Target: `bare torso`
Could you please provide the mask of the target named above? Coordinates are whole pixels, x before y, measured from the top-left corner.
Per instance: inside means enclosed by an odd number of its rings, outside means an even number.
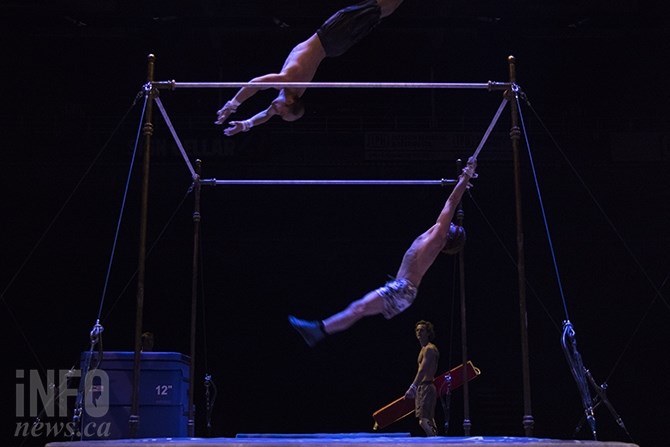
[[[396,276],[398,278],[406,278],[418,287],[423,277],[441,251],[446,241],[446,234],[439,231],[439,224],[435,224],[429,229],[414,240],[410,248],[406,251]]]
[[[294,47],[288,56],[282,68],[282,73],[285,77],[287,82],[310,82],[312,81],[321,62],[326,56],[325,51],[317,35],[313,34],[310,38]],[[292,90],[290,93],[294,94],[300,97],[305,92],[305,88]]]
[[[429,343],[421,348],[418,358],[418,364],[423,367],[419,369],[417,378],[419,382],[431,381],[434,379],[437,369],[437,361],[425,362],[424,361],[427,351],[434,350],[435,356],[432,357],[432,359],[436,360],[439,354],[438,355],[437,347],[433,343]]]

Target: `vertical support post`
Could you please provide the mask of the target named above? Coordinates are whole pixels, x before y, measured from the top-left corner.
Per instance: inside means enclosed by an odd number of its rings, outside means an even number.
[[[129,432],[131,439],[137,435],[140,421],[139,410],[139,399],[140,367],[142,340],[143,311],[145,284],[145,274],[146,252],[148,204],[149,177],[150,167],[151,140],[153,133],[152,113],[153,109],[153,98],[158,92],[150,86],[154,79],[154,66],[155,58],[154,54],[149,54],[147,66],[147,87],[144,94],[149,95],[142,132],[144,139],[143,174],[141,197],[138,264],[136,300],[135,340],[132,399],[129,423]]]
[[[514,56],[509,56],[508,60],[511,89],[504,92],[511,104],[511,126],[510,135],[513,152],[516,221],[517,260],[521,341],[523,388],[524,415],[522,422],[526,436],[532,436],[534,424],[531,408],[531,397],[529,363],[528,334],[528,325],[526,305],[526,277],[525,270],[524,237],[522,219],[519,148],[521,135],[519,124],[518,105],[513,90],[516,84],[516,69]]]
[[[199,253],[200,223],[201,219],[200,210],[200,200],[201,186],[200,182],[201,174],[201,160],[197,159],[195,168],[196,174],[193,185],[194,198],[193,227],[193,247],[192,272],[191,322],[190,333],[190,370],[188,400],[188,437],[195,437],[195,426],[194,383],[196,351],[197,289],[199,258]]]
[[[459,272],[460,300],[461,345],[462,359],[462,366],[466,369],[468,360],[467,339],[466,299],[465,288],[465,261],[464,256],[465,246],[458,252]],[[465,436],[470,436],[471,426],[469,400],[469,384],[467,380],[463,380],[463,430]],[[464,219],[464,214],[462,202],[459,202],[456,214],[456,223],[463,227]],[[462,166],[461,160],[457,160],[457,175],[460,173]]]

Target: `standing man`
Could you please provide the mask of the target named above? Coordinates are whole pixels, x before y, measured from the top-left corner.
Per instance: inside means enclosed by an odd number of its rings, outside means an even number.
[[[347,308],[323,320],[317,321],[305,321],[289,315],[289,322],[299,333],[310,347],[315,345],[327,335],[346,330],[363,317],[381,314],[388,320],[408,308],[414,301],[422,278],[441,252],[452,254],[459,251],[465,242],[465,230],[451,222],[464,192],[470,186],[469,180],[475,177],[476,159],[471,157],[447,200],[434,225],[416,238],[405,253],[395,278],[379,288],[368,293],[360,299],[351,303]]]
[[[431,342],[434,338],[434,328],[431,322],[421,320],[415,324],[415,333],[416,337],[419,341],[421,348],[418,358],[418,368],[414,380],[408,389],[405,394],[405,399],[415,399],[415,414],[419,424],[426,434],[426,436],[437,436],[437,429],[434,418],[437,399],[437,391],[433,382],[437,369],[439,357],[439,352],[436,346]]]
[[[372,31],[384,18],[392,13],[399,7],[403,0],[364,0],[359,3],[342,9],[329,18],[311,37],[295,46],[286,59],[280,72],[267,74],[254,78],[249,82],[260,83],[311,82],[321,62],[327,57],[338,57]],[[295,121],[304,115],[304,106],[301,98],[306,88],[280,88],[278,96],[272,101],[269,107],[246,120],[229,122],[223,134],[230,136],[243,132],[266,122],[276,114],[286,121]],[[259,91],[270,87],[244,87],[217,112],[216,124],[222,125],[231,114],[235,113],[239,105]]]

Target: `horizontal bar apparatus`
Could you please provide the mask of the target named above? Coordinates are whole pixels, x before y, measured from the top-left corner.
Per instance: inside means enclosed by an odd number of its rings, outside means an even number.
[[[199,184],[208,186],[231,185],[323,185],[327,186],[336,185],[437,185],[441,186],[450,185],[455,185],[458,181],[454,179],[424,180],[229,180],[207,179],[202,179]]]
[[[485,83],[410,83],[406,82],[402,83],[388,82],[285,82],[281,83],[261,82],[179,82],[172,80],[168,81],[151,82],[153,87],[159,89],[167,89],[174,90],[178,88],[205,88],[216,89],[250,87],[267,88],[356,88],[387,89],[391,88],[398,89],[483,89],[491,91],[496,90],[505,90],[509,88],[511,84],[506,82],[499,82],[489,81]]]

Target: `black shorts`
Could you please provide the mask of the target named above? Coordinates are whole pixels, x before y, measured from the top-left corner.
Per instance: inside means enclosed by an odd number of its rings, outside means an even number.
[[[328,19],[316,32],[328,57],[334,57],[339,56],[344,53],[350,48],[373,30],[381,20],[381,10],[376,0],[365,0],[357,4],[341,9]]]

